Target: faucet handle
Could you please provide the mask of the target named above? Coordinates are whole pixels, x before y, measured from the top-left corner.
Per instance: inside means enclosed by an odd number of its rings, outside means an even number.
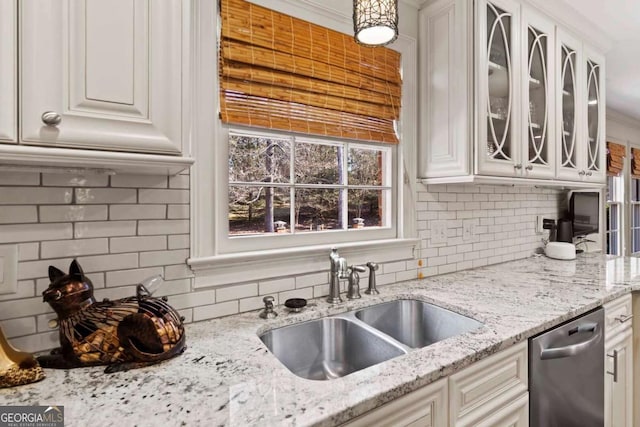
[[[259,317],[265,319],[274,318],[278,316],[278,315],[274,310],[274,300],[275,300],[273,296],[265,296],[263,299],[265,306],[264,310],[259,314]]]
[[[357,265],[353,265],[349,267],[349,270],[352,271],[363,273],[367,271],[366,267]]]

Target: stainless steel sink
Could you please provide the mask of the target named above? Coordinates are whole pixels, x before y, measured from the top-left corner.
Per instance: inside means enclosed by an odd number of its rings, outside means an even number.
[[[325,380],[342,377],[444,339],[478,328],[482,324],[475,320],[431,304],[416,300],[398,300],[333,316],[274,329],[261,335],[260,338],[272,353],[293,373],[303,378],[315,380]]]
[[[409,347],[414,348],[421,348],[450,337],[470,331],[480,327],[481,323],[475,320],[440,307],[418,300],[398,300],[373,306],[355,312],[355,317],[367,324],[381,331]]]
[[[362,326],[355,321],[337,317],[329,317],[275,329],[262,334],[260,338],[274,355],[293,373],[303,378],[315,380],[325,380],[344,376],[403,354],[407,353],[407,350],[389,340]]]

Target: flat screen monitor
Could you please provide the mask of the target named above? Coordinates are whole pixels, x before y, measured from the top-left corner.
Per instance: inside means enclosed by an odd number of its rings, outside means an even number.
[[[569,204],[569,211],[573,226],[573,233],[574,237],[583,236],[594,233],[598,233],[599,229],[599,215],[600,209],[599,196],[599,192],[588,192],[576,191],[570,193]]]

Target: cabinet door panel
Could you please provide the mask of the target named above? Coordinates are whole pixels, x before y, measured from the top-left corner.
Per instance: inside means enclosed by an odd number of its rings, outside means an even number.
[[[478,101],[478,172],[484,174],[515,175],[522,167],[520,160],[520,135],[514,130],[518,128],[520,110],[518,106],[520,95],[516,96],[518,85],[518,78],[515,71],[519,56],[519,5],[510,1],[478,1],[477,17],[479,28],[478,65],[479,73],[477,77]]]
[[[24,0],[21,5],[22,140],[28,144],[48,145],[113,150],[167,153],[179,154],[181,150],[182,124],[182,3],[178,0],[155,2],[148,0],[67,0],[56,2],[43,2],[36,0]],[[54,111],[60,115],[62,121],[56,126],[47,126],[41,121],[44,111]]]
[[[472,101],[471,84],[471,64],[468,58],[470,48],[468,40],[469,28],[472,23],[473,9],[467,0],[441,0],[428,5],[419,11],[420,27],[420,57],[423,74],[421,92],[423,103],[421,110],[419,173],[421,177],[435,177],[468,175],[470,171],[469,153],[474,152],[469,145],[469,135],[470,123],[469,112]]]
[[[574,180],[580,179],[581,161],[580,157],[579,140],[581,135],[580,128],[581,121],[580,117],[579,102],[581,93],[580,89],[582,81],[579,66],[582,60],[580,42],[558,28],[557,34],[556,51],[557,103],[557,129],[556,133],[558,144],[558,169],[557,174],[559,178]]]
[[[381,406],[359,417],[345,423],[342,427],[365,427],[377,425],[400,427],[438,427],[447,425],[447,378],[435,382]]]
[[[16,136],[17,122],[17,70],[16,66],[17,58],[17,0],[0,0],[0,27],[2,30],[0,41],[0,142],[17,142]]]
[[[584,107],[586,112],[585,123],[585,129],[583,154],[584,156],[584,169],[586,172],[586,179],[591,181],[604,182],[606,174],[604,116],[605,112],[604,105],[604,58],[587,48],[585,48],[584,55],[583,71],[585,74],[585,98],[583,98]]]
[[[522,13],[523,27],[523,49],[522,74],[523,89],[522,93],[523,107],[523,121],[525,132],[522,140],[527,142],[524,154],[524,175],[530,177],[553,177],[555,173],[555,157],[553,125],[555,121],[553,115],[553,103],[554,72],[554,25],[528,8],[524,8]]]
[[[614,336],[609,338],[606,346],[605,377],[605,427],[633,427],[633,335],[630,327]],[[615,381],[613,374],[614,370],[617,370]]]

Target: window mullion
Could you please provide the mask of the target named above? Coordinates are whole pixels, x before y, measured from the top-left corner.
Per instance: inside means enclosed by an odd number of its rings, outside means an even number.
[[[290,232],[295,235],[296,232],[296,200],[295,181],[296,145],[297,141],[295,137],[292,136],[290,146],[290,174],[289,181],[291,185],[290,190]]]
[[[341,217],[342,229],[345,230],[349,228],[348,219],[348,185],[349,185],[347,172],[348,168],[348,153],[349,147],[348,143],[344,143],[340,149],[341,151],[342,167],[340,172],[341,176],[340,183],[346,187],[340,190],[340,195],[342,208],[340,213]]]

